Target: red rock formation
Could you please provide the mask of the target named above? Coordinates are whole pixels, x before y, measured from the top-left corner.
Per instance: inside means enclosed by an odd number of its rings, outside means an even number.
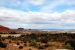
[[[11,30],[9,28],[4,26],[0,25],[0,31],[3,30]]]
[[[15,31],[7,27],[0,25],[0,32],[13,32]]]

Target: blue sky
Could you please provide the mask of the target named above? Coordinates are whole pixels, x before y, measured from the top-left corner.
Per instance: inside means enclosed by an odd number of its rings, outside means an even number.
[[[0,0],[0,25],[2,25],[12,28],[16,28],[21,27],[26,28],[29,29],[27,28],[36,29],[75,29],[75,0]]]

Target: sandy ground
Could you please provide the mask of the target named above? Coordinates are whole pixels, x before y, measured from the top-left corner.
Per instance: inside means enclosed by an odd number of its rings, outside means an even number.
[[[58,50],[72,50],[70,49],[55,49]]]

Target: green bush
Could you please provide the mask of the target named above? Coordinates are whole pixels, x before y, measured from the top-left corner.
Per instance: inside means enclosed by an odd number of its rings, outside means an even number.
[[[62,47],[66,49],[71,49],[72,48],[70,44],[68,42],[67,44]]]
[[[8,46],[4,43],[0,42],[0,48],[6,48]]]
[[[29,45],[36,48],[38,47],[38,46],[36,42],[33,42]]]

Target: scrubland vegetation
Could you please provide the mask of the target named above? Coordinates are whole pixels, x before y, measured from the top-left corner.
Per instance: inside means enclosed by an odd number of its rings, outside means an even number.
[[[36,34],[36,33],[32,33],[32,34],[26,34],[24,35],[24,34],[21,34],[21,36],[18,37],[15,37],[15,36],[7,36],[7,37],[1,37],[1,35],[0,35],[0,50],[41,50],[42,49],[42,50],[54,50],[54,49],[75,49],[75,34],[71,34],[71,33],[59,33],[58,35],[56,32],[55,34],[51,34],[51,33],[45,33],[44,34],[43,33],[41,34],[41,33]],[[11,33],[11,34],[16,34],[16,33]],[[2,33],[1,33],[2,34]]]

